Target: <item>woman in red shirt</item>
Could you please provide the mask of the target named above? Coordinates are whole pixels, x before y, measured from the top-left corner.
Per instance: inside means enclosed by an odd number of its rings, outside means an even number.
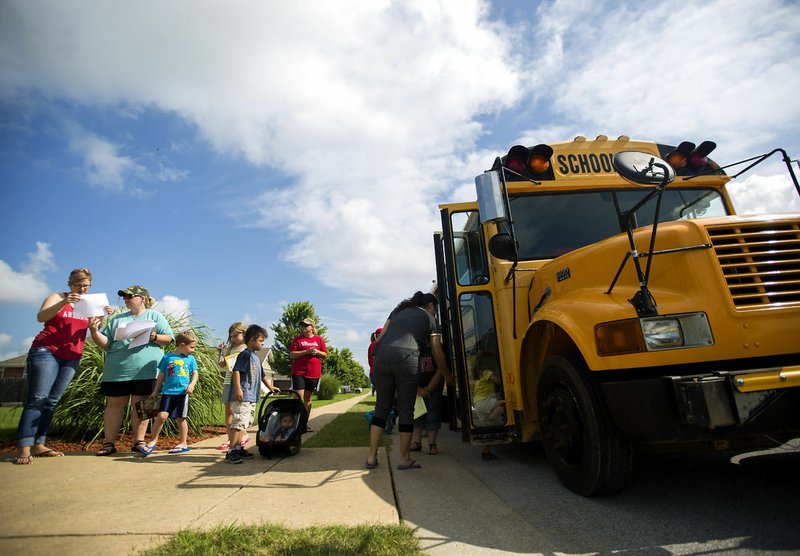
[[[34,457],[61,457],[64,453],[47,447],[45,443],[56,406],[74,376],[83,352],[89,319],[75,317],[73,304],[81,299],[81,295],[86,293],[91,285],[92,276],[89,269],[81,268],[71,271],[68,282],[70,292],[50,294],[44,301],[37,315],[37,321],[44,323],[44,328],[34,339],[26,361],[27,387],[27,397],[19,423],[16,464],[31,464]],[[110,312],[111,308],[106,306],[106,311]],[[101,320],[100,316],[93,319]]]
[[[289,355],[292,362],[291,373],[292,377],[292,388],[302,397],[305,404],[308,418],[310,421],[311,401],[313,392],[317,390],[321,375],[322,361],[327,355],[327,349],[324,341],[321,337],[316,335],[315,323],[311,318],[305,318],[301,322],[302,333],[293,339],[290,345]],[[305,432],[314,432],[307,424]]]

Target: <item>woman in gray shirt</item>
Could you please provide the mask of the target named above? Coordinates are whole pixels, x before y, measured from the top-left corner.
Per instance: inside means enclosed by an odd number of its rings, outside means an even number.
[[[403,301],[393,310],[384,326],[375,351],[374,381],[376,393],[376,405],[370,432],[370,453],[366,463],[368,470],[378,466],[377,453],[387,418],[396,398],[400,439],[400,459],[397,468],[403,470],[421,468],[419,464],[410,458],[410,448],[413,429],[413,414],[419,381],[419,361],[420,351],[430,339],[431,350],[437,369],[441,370],[448,384],[453,382],[442,347],[441,334],[435,318],[438,299],[432,294],[418,291],[410,298]]]

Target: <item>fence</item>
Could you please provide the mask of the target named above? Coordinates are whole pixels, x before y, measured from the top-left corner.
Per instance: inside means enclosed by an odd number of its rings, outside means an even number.
[[[26,378],[0,378],[0,403],[20,403],[24,402],[25,398]]]

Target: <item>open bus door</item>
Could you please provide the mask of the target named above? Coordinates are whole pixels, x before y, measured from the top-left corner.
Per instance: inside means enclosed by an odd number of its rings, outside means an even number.
[[[463,440],[475,445],[508,442],[513,438],[513,431],[504,399],[501,377],[501,356],[496,331],[495,312],[491,281],[483,234],[476,203],[461,203],[441,210],[442,232],[434,235],[440,320],[443,333],[443,341],[452,370],[456,376],[455,386],[448,388],[447,400],[450,412],[450,428],[454,430],[461,426]]]

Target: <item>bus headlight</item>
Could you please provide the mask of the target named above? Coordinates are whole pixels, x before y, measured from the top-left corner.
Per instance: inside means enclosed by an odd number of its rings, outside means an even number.
[[[705,313],[688,313],[683,314],[641,318],[603,323],[595,326],[595,338],[598,354],[603,356],[696,347],[713,346],[713,337]]]
[[[705,313],[689,313],[689,314],[649,317],[640,319],[642,333],[647,351],[654,351],[680,348],[708,346],[713,345],[713,339],[708,321]]]

